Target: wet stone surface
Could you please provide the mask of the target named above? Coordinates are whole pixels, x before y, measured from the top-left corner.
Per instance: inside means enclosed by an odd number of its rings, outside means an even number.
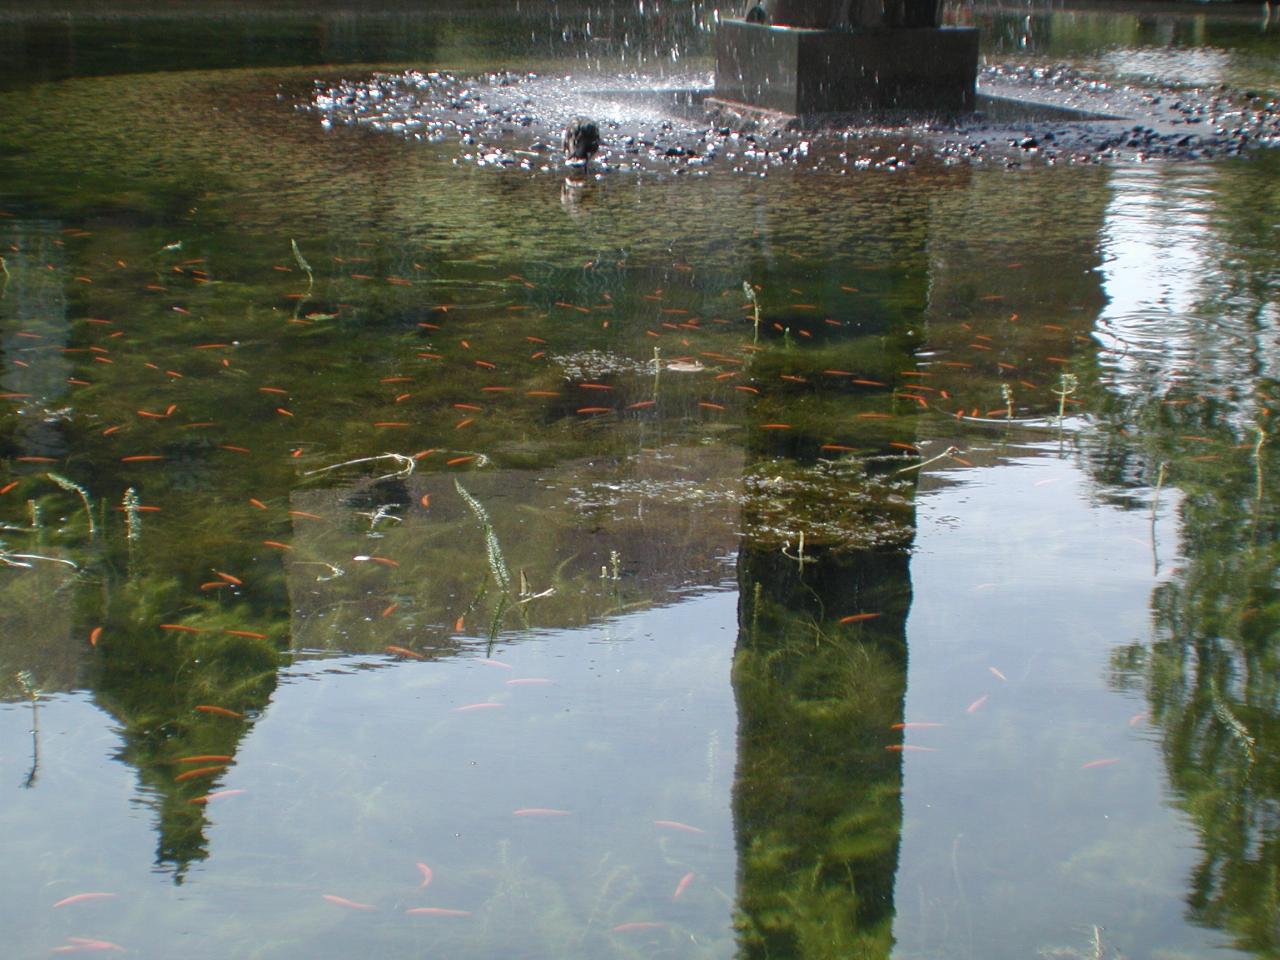
[[[472,77],[440,72],[376,73],[364,79],[316,82],[309,98],[297,108],[316,115],[324,126],[351,125],[424,142],[457,144],[456,163],[546,171],[564,166],[560,144],[563,127],[578,116],[596,120],[602,140],[599,154],[580,175],[647,170],[703,175],[712,168],[762,176],[780,166],[835,170],[872,168],[890,170],[918,164],[989,164],[1134,162],[1209,158],[1280,145],[1280,102],[1268,95],[1225,87],[1180,89],[1113,83],[1068,66],[990,65],[979,74],[979,111],[962,117],[830,117],[817,129],[803,129],[794,118],[703,103],[712,78],[704,73],[672,77],[549,77],[501,72]]]

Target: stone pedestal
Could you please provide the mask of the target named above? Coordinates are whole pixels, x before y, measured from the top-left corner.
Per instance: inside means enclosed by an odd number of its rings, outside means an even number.
[[[714,100],[813,120],[829,114],[905,111],[960,113],[974,110],[978,47],[977,29],[936,27],[825,29],[766,25],[731,19],[720,21],[717,32]]]

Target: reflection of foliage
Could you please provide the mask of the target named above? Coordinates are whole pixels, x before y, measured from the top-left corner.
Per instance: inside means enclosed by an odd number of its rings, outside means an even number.
[[[1271,433],[1268,397],[1276,392],[1274,384],[1261,383],[1254,390],[1261,403],[1255,431],[1245,432],[1244,418],[1227,403],[1204,397],[1140,406],[1125,413],[1126,420],[1142,423],[1149,462],[1168,463],[1170,482],[1182,491],[1181,519],[1186,563],[1153,593],[1155,640],[1149,651],[1135,644],[1113,656],[1117,684],[1145,683],[1153,721],[1162,731],[1164,753],[1172,783],[1200,835],[1201,857],[1192,875],[1188,909],[1194,921],[1229,932],[1237,948],[1273,955],[1280,947],[1280,827],[1273,813],[1280,800],[1280,761],[1269,747],[1280,734],[1280,651],[1275,646],[1280,620],[1280,524],[1275,497],[1259,480],[1278,465],[1273,450],[1257,440]]]
[[[901,718],[906,672],[902,634],[909,597],[906,556],[900,553],[823,554],[803,572],[775,551],[749,552],[740,559],[742,602],[734,681],[740,711],[739,758],[735,806],[741,861],[738,930],[744,957],[888,957],[892,946],[893,894],[901,820],[899,755],[891,750],[891,726]],[[881,614],[875,620],[841,626],[824,607],[834,602]]]

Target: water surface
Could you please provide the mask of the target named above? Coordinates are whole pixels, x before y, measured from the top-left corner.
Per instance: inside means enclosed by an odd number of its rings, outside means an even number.
[[[1263,957],[1275,954],[1275,514],[1273,426],[1280,207],[1274,154],[1212,164],[917,168],[618,174],[566,186],[562,171],[459,165],[459,146],[336,127],[300,110],[317,80],[354,75],[352,66],[545,69],[554,38],[591,49],[583,23],[549,23],[509,49],[485,43],[493,23],[409,17],[415,30],[448,32],[432,45],[352,16],[343,54],[321,43],[293,60],[278,42],[314,19],[238,17],[231,60],[176,62],[141,31],[123,71],[54,56],[12,61],[0,200],[4,597],[0,643],[0,810],[10,842],[0,910],[13,956],[125,950],[138,956],[773,957]],[[1213,29],[1213,43],[1138,38],[1048,50],[1087,69],[1239,46]],[[664,24],[609,14],[672,62],[705,49],[706,10],[676,4]],[[0,24],[0,43],[29,51],[58,35],[28,19]],[[119,20],[68,20],[87,49],[115,50]]]

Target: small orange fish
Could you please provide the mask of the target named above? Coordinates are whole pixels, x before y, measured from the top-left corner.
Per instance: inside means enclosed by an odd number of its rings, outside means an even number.
[[[451,712],[471,712],[483,710],[500,708],[504,705],[500,703],[485,701],[452,708]]]
[[[637,921],[620,924],[610,929],[612,933],[622,933],[663,928],[665,924],[655,921]]]
[[[423,878],[421,883],[419,884],[419,888],[426,887],[432,882],[433,876],[433,871],[426,863],[419,861],[416,865]]]
[[[890,725],[890,729],[894,730],[911,729],[940,728],[944,726],[944,723],[934,722],[903,722]]]
[[[254,639],[264,640],[269,639],[268,635],[262,633],[250,631],[224,628],[223,632],[228,635]]]
[[[555,817],[568,816],[572,813],[570,811],[556,808],[538,808],[520,808],[513,811],[513,815],[521,817]]]
[[[468,917],[472,915],[470,911],[437,907],[418,907],[405,910],[406,915],[425,916],[452,917]]]
[[[116,943],[102,939],[68,936],[70,943],[49,949],[51,953],[67,953],[97,951],[126,952],[124,947]]]
[[[248,502],[253,506],[258,509],[263,510],[267,510],[267,506],[261,501],[255,498],[249,498]]]
[[[328,894],[323,894],[321,898],[328,902],[348,909],[367,912],[377,911],[377,908],[373,905],[354,901],[347,898],[336,895]]]
[[[654,825],[661,828],[697,834],[701,834],[705,832],[704,830],[681,822],[669,820],[654,820]]]
[[[79,903],[87,902],[106,899],[113,899],[117,897],[115,893],[97,892],[87,892],[69,896],[60,900],[53,904],[54,909]]]
[[[244,719],[246,715],[220,706],[212,705],[196,705],[195,710],[216,715],[237,719]]]
[[[219,764],[196,768],[186,771],[174,777],[174,782],[180,782],[199,777],[214,775],[226,769],[226,764]]]
[[[1108,766],[1116,764],[1120,762],[1120,757],[1110,757],[1093,760],[1082,764],[1081,769],[1090,769]]]
[[[681,878],[676,886],[672,896],[673,900],[678,899],[688,887],[695,877],[695,873],[690,871]]]
[[[229,789],[227,790],[218,791],[199,797],[193,798],[188,801],[189,804],[198,805],[207,804],[215,800],[231,796],[239,795],[245,792],[243,789]]]
[[[229,583],[238,586],[243,586],[243,582],[240,578],[225,572],[215,570],[215,575]]]
[[[89,641],[91,646],[96,647],[99,641],[103,631],[103,627],[99,626],[94,628],[93,628],[89,635]]]
[[[880,617],[883,614],[876,612],[868,612],[864,613],[854,614],[840,618],[839,623],[846,624],[858,622],[862,622]]]
[[[988,701],[990,694],[983,694],[966,708],[966,712],[971,713],[975,713]]]
[[[997,668],[993,666],[989,666],[988,669],[995,677],[1002,681],[1007,681],[1007,677]]]
[[[388,645],[383,648],[387,652],[398,656],[421,660],[427,659],[423,654],[405,647],[393,645]]]
[[[263,540],[262,543],[267,546],[283,550],[290,550],[293,548],[289,545],[275,540]]]
[[[198,628],[182,624],[166,624],[159,624],[159,629],[177,632],[198,633],[204,632],[202,628]]]

